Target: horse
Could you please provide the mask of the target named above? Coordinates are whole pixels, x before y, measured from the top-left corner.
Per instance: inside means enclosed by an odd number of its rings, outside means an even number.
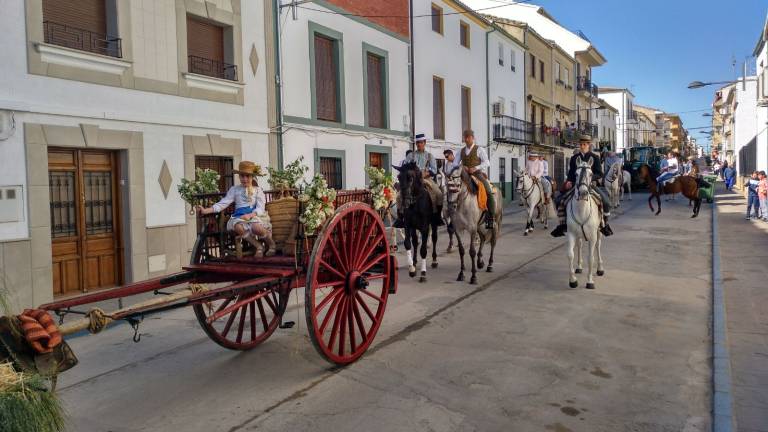
[[[552,195],[546,197],[545,189],[540,180],[530,176],[525,169],[522,173],[514,172],[517,179],[516,189],[520,192],[522,200],[527,210],[526,225],[523,236],[525,236],[534,231],[534,210],[538,210],[538,217],[546,230],[548,226],[548,219],[553,199]],[[550,191],[555,187],[551,185]]]
[[[427,282],[426,262],[428,237],[431,229],[432,249],[432,268],[438,268],[436,247],[437,241],[437,232],[440,221],[440,213],[434,213],[432,200],[424,185],[421,171],[415,162],[409,162],[400,167],[394,167],[398,172],[398,180],[403,208],[402,212],[405,225],[404,232],[405,236],[404,243],[408,260],[410,277],[415,277],[418,258],[416,251],[419,247],[419,233],[421,237],[421,247],[419,251],[422,259],[421,271],[419,282]]]
[[[465,261],[464,263],[465,248],[460,235],[465,232],[469,234],[469,253],[471,260],[471,273],[470,284],[477,284],[476,272],[485,266],[482,251],[485,241],[489,242],[491,247],[489,259],[486,271],[493,272],[494,253],[502,221],[502,198],[499,190],[487,191],[487,193],[494,193],[495,205],[493,229],[486,229],[483,213],[477,202],[478,187],[474,182],[470,175],[464,168],[456,167],[451,172],[448,178],[447,201],[451,221],[455,230],[461,265],[457,281],[464,281]],[[475,249],[475,242],[479,238],[479,248]]]
[[[624,190],[625,185],[629,187],[630,201],[631,199],[631,176],[627,171],[623,170],[621,162],[616,162],[610,166],[605,176],[604,182],[609,193],[612,208],[620,207],[620,202],[623,198]]]
[[[643,164],[638,168],[639,177],[647,183],[650,191],[650,195],[648,200],[648,204],[652,212],[655,210],[652,204],[652,200],[655,196],[658,208],[655,215],[661,214],[661,201],[660,194],[670,195],[678,193],[682,193],[687,198],[694,203],[692,218],[697,217],[701,206],[701,199],[699,196],[699,186],[696,178],[689,176],[678,176],[670,183],[664,185],[663,190],[659,191],[656,179],[657,175],[647,164]]]
[[[602,235],[599,230],[602,218],[597,200],[590,191],[590,185],[592,181],[592,160],[588,162],[581,162],[577,167],[575,189],[572,196],[566,204],[569,269],[569,287],[574,288],[578,287],[577,273],[581,273],[581,252],[582,242],[588,242],[587,257],[588,268],[586,289],[595,289],[594,278],[594,262],[597,261],[597,276],[603,276],[604,272],[601,250]],[[575,257],[579,261],[575,267]]]
[[[449,240],[448,245],[446,249],[446,253],[453,253],[454,244],[455,232],[452,228],[449,212],[448,206],[443,204],[443,211],[441,217],[447,229]],[[444,197],[447,197],[447,175],[442,172],[437,174],[437,182],[442,192]]]

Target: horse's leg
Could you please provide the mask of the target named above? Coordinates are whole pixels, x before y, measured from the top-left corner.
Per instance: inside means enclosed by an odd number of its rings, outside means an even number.
[[[569,231],[567,235],[567,252],[569,263],[569,288],[575,288],[579,285],[576,277],[576,272],[574,267],[575,255],[577,244],[576,236]]]
[[[477,284],[477,280],[476,273],[477,269],[476,264],[476,256],[477,252],[475,246],[477,239],[477,231],[470,231],[470,246],[469,253],[471,261],[471,273],[470,284]]]
[[[426,282],[427,268],[427,251],[429,236],[429,224],[425,229],[421,230],[421,242],[420,254],[422,259],[421,266],[421,272],[419,282]]]
[[[446,250],[446,253],[452,253],[453,251],[454,238],[455,232],[450,232],[448,233],[449,237],[449,242],[448,246]]]
[[[431,267],[436,268],[438,267],[436,247],[437,247],[438,234],[438,229],[437,224],[431,224],[432,247],[432,262]]]
[[[527,236],[529,232],[533,231],[534,225],[533,218],[534,206],[532,206],[528,208],[527,217],[527,223],[526,228],[523,235]]]
[[[576,238],[575,241],[575,251],[574,251],[576,258],[576,265],[574,273],[579,274],[583,273],[583,264],[582,245],[583,241],[581,237],[581,233],[575,233]]]
[[[655,210],[652,204],[653,197],[657,195],[653,192],[650,193],[648,200],[648,204],[651,211],[654,212]]]
[[[406,227],[404,230],[404,234],[405,234],[403,242],[406,253],[409,272],[409,277],[414,277],[416,272],[414,264],[414,259],[413,255],[414,253],[411,235],[410,234],[410,228]]]
[[[415,229],[409,228],[406,233],[406,238],[410,238],[410,250],[408,251],[409,263],[409,277],[415,277],[416,273],[416,266],[418,262],[418,247],[419,247],[417,231]]]
[[[700,207],[701,205],[701,200],[700,198],[696,198],[693,210],[693,214],[690,218],[694,218],[698,216]]]
[[[489,273],[493,271],[494,252],[495,250],[496,242],[499,229],[498,228],[491,231],[491,236],[489,241],[490,245],[490,249],[489,260],[486,270]]]
[[[661,199],[659,194],[656,195],[657,206],[658,208],[655,214],[656,215],[658,216],[661,212]]]
[[[456,281],[464,281],[464,274],[465,266],[464,259],[465,249],[458,231],[456,231],[456,239],[460,257],[460,271]]]
[[[587,252],[587,282],[585,286],[586,289],[595,289],[594,278],[595,268],[594,270],[595,255],[596,241],[595,239],[599,232],[594,232],[592,240],[586,241],[588,243]]]
[[[629,195],[629,199],[631,202],[632,198],[631,180],[631,177],[629,182],[627,182],[627,187]]]
[[[477,254],[477,258],[476,260],[478,269],[483,269],[485,266],[485,264],[482,257],[483,257],[483,253],[482,253],[485,242],[485,238],[483,235],[479,235],[479,246]]]
[[[602,238],[603,238],[602,234],[598,233],[596,245],[596,249],[597,267],[597,276],[602,276],[605,274],[601,250],[602,242]]]

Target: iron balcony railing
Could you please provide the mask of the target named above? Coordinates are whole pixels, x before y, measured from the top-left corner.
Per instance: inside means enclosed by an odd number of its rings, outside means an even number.
[[[577,91],[583,91],[590,94],[592,96],[597,97],[599,89],[588,77],[584,76],[580,76],[577,80]]]
[[[188,55],[188,66],[189,72],[202,75],[234,81],[238,80],[237,66],[223,62],[192,55]]]
[[[579,121],[578,128],[580,133],[589,135],[594,138],[597,137],[598,129],[597,125],[591,123],[586,121]]]
[[[493,117],[493,140],[496,142],[511,144],[530,145],[534,143],[533,134],[533,126],[530,122],[509,116],[501,115],[497,115]]]
[[[122,44],[120,38],[114,37],[67,25],[47,20],[43,22],[44,32],[44,40],[46,43],[98,54],[118,58],[122,58]]]

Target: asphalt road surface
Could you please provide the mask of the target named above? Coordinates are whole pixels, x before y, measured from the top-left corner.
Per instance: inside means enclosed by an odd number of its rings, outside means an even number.
[[[577,432],[709,431],[710,425],[710,213],[705,205],[698,219],[690,219],[686,200],[666,203],[662,215],[653,217],[645,203],[645,194],[638,193],[611,224],[617,234],[603,242],[606,275],[596,279],[598,289],[569,288],[565,240],[552,238],[538,225],[536,233],[523,238],[523,214],[507,216],[497,252],[494,273],[479,273],[480,285],[456,282],[458,253],[440,255],[440,269],[430,270],[428,283],[416,283],[401,267],[399,293],[391,297],[383,324],[369,352],[358,362],[346,368],[334,368],[317,355],[306,334],[299,290],[285,317],[298,323],[292,330],[278,330],[271,339],[250,352],[231,352],[209,341],[188,309],[148,318],[142,326],[142,342],[132,343],[132,329],[123,325],[96,336],[77,337],[70,342],[82,363],[59,378],[59,388],[69,414],[71,431],[390,431],[532,431]]]

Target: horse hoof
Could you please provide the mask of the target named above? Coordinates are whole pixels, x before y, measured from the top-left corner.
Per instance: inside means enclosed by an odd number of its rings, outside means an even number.
[[[493,272],[493,267],[489,265],[486,270],[486,272],[490,273]]]
[[[469,285],[476,285],[477,283],[477,278],[474,276],[472,276],[469,283],[471,284]]]
[[[478,269],[482,269],[486,266],[485,265],[484,261],[480,260],[477,263],[477,264]]]
[[[524,236],[528,236],[528,231],[525,231],[524,234]]]
[[[453,252],[453,248],[449,248],[451,247],[447,248],[445,252],[448,254],[452,253]]]
[[[587,289],[595,289],[595,284],[593,283],[587,283],[585,287]]]
[[[422,276],[419,278],[419,282],[422,283],[423,283],[427,281],[427,277],[426,276]]]
[[[575,269],[574,273],[575,272],[576,274],[580,274],[584,271],[581,269]]]
[[[570,288],[574,288],[578,287],[578,281],[571,281],[569,282],[569,286]]]
[[[434,261],[436,262],[432,262],[431,267],[431,268],[435,269],[433,268],[438,268],[438,262]]]
[[[604,276],[605,272],[604,270],[597,270],[596,274],[598,275],[596,276]]]
[[[456,280],[459,282],[463,282],[464,280],[465,279],[463,274],[459,274],[459,275]]]
[[[409,277],[413,278],[414,276],[415,278],[416,272],[416,271],[409,271]]]

